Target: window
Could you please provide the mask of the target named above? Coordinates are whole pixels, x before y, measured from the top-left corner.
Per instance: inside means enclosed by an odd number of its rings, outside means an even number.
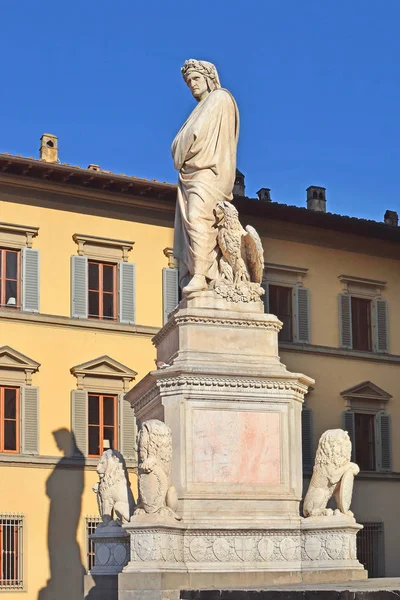
[[[370,471],[374,471],[376,468],[375,445],[375,420],[376,418],[374,414],[356,413],[354,415],[355,443],[355,461],[359,466],[361,470]]]
[[[358,464],[361,470],[369,471],[392,472],[391,431],[391,415],[386,412],[392,395],[370,381],[364,381],[340,393],[346,404],[346,409],[343,413],[343,427],[349,434],[352,444],[352,460]]]
[[[269,311],[280,319],[283,323],[282,329],[279,333],[279,340],[289,342],[293,340],[292,323],[292,288],[274,285],[268,285],[269,293]]]
[[[87,516],[86,519],[86,536],[87,558],[87,570],[90,571],[94,567],[95,563],[95,549],[94,542],[88,537],[95,533],[96,528],[101,521],[101,518],[98,516]]]
[[[71,316],[75,318],[88,319],[86,318],[110,321],[118,321],[122,323],[135,323],[136,317],[136,265],[128,261],[128,253],[133,247],[134,242],[79,234],[74,234],[73,239],[78,245],[78,255],[71,256]]]
[[[110,447],[120,451],[127,460],[136,458],[135,442],[136,430],[134,414],[129,402],[124,399],[130,383],[138,373],[109,356],[101,356],[71,368],[71,373],[77,378],[77,389],[71,391],[71,427],[75,437],[77,447],[84,456],[97,457],[101,455],[104,449],[104,440],[108,441]]]
[[[360,523],[364,526],[357,534],[357,558],[368,572],[368,577],[370,578],[385,577],[384,554],[384,524],[381,522],[370,522],[366,523]]]
[[[351,311],[352,331],[353,349],[364,351],[372,351],[371,338],[371,300],[351,296]]]
[[[0,306],[13,309],[20,308],[20,251],[1,248],[0,251]]]
[[[340,275],[339,279],[343,286],[343,293],[339,294],[339,330],[341,347],[367,352],[389,352],[388,319],[387,301],[382,297],[382,290],[386,287],[386,282],[344,275]]]
[[[309,270],[304,268],[266,263],[262,286],[266,292],[263,297],[264,303],[264,309],[266,313],[276,314],[283,324],[282,329],[279,334],[279,342],[286,342],[310,343],[310,319],[309,290],[303,285],[303,281]]]
[[[16,387],[0,386],[0,452],[11,453],[17,453],[20,451],[19,442],[20,437],[19,434],[20,390]]]
[[[116,282],[116,265],[113,264],[90,261],[88,263],[88,296],[89,318],[112,320],[116,320],[117,314],[116,291],[117,287]]]
[[[101,456],[104,450],[104,440],[108,441],[106,447],[118,449],[117,428],[117,401],[118,397],[115,395],[105,395],[88,393],[88,436],[89,456],[94,457]]]
[[[23,515],[0,515],[0,589],[19,589],[23,588]]]

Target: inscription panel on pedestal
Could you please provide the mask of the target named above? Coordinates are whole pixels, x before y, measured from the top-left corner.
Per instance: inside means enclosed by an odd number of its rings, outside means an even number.
[[[281,484],[281,445],[280,412],[235,411],[229,410],[211,410],[203,409],[193,411],[192,447],[193,451],[193,483],[250,484]]]

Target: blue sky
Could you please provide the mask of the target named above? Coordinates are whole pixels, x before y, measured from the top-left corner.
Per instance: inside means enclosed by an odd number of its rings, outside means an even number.
[[[254,196],[259,187],[270,187],[273,201],[305,206],[305,188],[313,184],[327,187],[328,211],[381,220],[386,209],[400,210],[399,168],[400,156],[400,0],[353,0],[203,0],[196,4],[179,0],[123,0],[13,1],[3,1],[0,31],[2,50],[0,151],[37,157],[40,135],[46,131],[58,135],[61,161],[86,167],[90,162],[116,172],[167,181],[177,180],[170,156],[170,145],[174,135],[195,104],[180,75],[180,67],[188,57],[209,60],[216,63],[222,84],[236,96],[242,120],[237,163],[246,176],[247,195]]]

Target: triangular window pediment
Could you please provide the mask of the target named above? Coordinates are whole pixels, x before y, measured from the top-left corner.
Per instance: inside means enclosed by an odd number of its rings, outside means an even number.
[[[138,373],[125,365],[108,356],[102,356],[97,358],[75,366],[71,368],[71,373],[78,378],[78,389],[98,389],[111,390],[115,387],[116,391],[118,387],[122,390],[126,390],[129,382],[133,380]],[[119,380],[120,386],[117,385]],[[113,385],[111,381],[115,382]]]
[[[388,401],[393,396],[385,391],[383,389],[369,381],[365,381],[340,393],[344,397],[364,398],[368,399],[369,398],[377,400],[384,400]]]
[[[357,411],[365,412],[378,412],[385,409],[388,401],[392,398],[391,394],[369,381],[365,381],[359,384],[341,392],[341,396],[345,399],[347,408]]]
[[[37,371],[40,365],[39,363],[28,357],[8,346],[2,346],[0,349],[0,368],[24,370],[28,369],[32,372]]]

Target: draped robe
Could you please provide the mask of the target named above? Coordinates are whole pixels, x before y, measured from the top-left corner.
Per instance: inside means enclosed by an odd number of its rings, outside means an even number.
[[[210,279],[215,279],[218,274],[215,217],[213,211],[218,201],[231,200],[236,171],[236,152],[239,129],[239,115],[235,100],[227,90],[219,88],[209,93],[194,109],[174,139],[172,146],[172,152],[175,168],[179,171],[174,236],[174,255],[179,261],[180,281],[195,273],[203,275]]]

